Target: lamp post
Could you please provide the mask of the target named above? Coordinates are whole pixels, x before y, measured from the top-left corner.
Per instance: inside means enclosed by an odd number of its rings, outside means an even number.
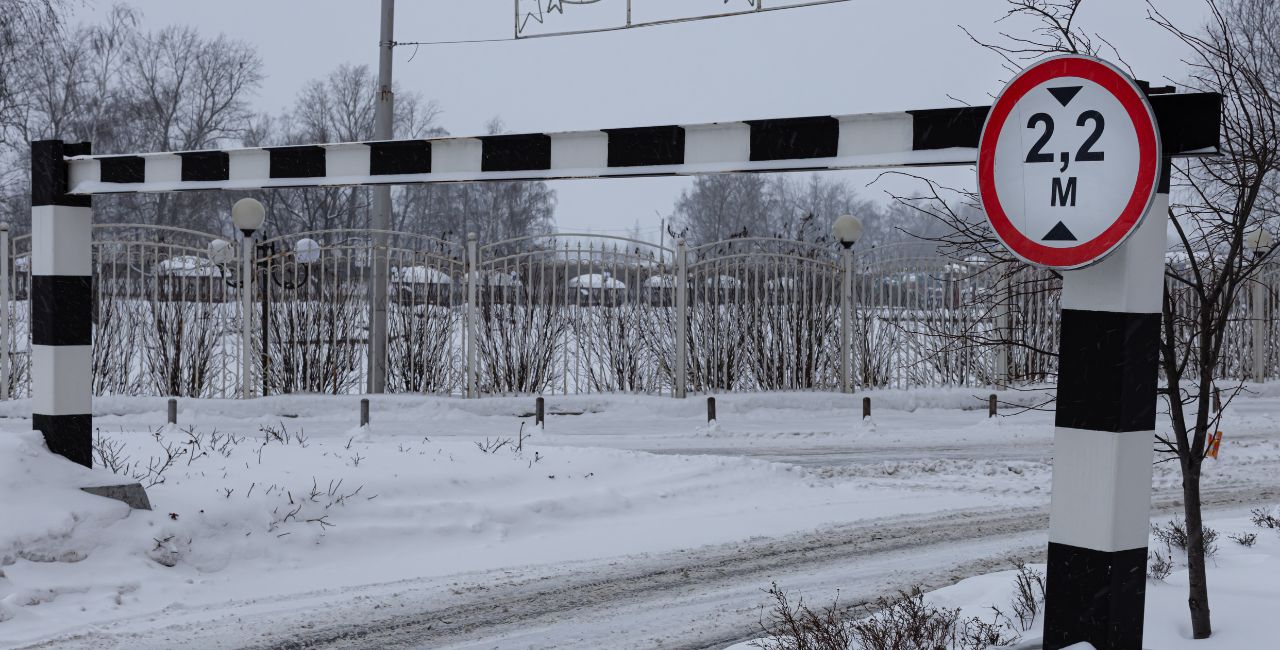
[[[243,235],[242,241],[241,258],[242,264],[240,285],[242,302],[242,328],[241,336],[242,368],[241,386],[242,398],[252,398],[251,363],[252,340],[250,330],[251,314],[253,310],[252,296],[253,284],[253,236],[264,224],[266,215],[264,206],[257,199],[245,198],[234,203],[232,210],[232,223]]]
[[[1258,383],[1265,381],[1266,369],[1265,303],[1266,295],[1266,287],[1262,278],[1263,263],[1261,258],[1270,252],[1274,241],[1271,233],[1262,227],[1245,235],[1247,246],[1259,263],[1258,270],[1251,287],[1250,313],[1252,342],[1252,367],[1251,378]]]
[[[853,391],[852,370],[852,311],[857,308],[854,293],[853,262],[852,248],[861,235],[863,227],[861,221],[853,215],[841,215],[833,222],[832,235],[842,245],[843,276],[841,296],[841,334],[840,347],[841,389],[845,394]]]
[[[210,261],[224,268],[223,275],[227,284],[242,291],[242,306],[245,325],[242,329],[242,363],[243,371],[242,395],[247,398],[252,396],[249,372],[252,349],[252,341],[248,327],[251,317],[255,281],[258,285],[261,304],[261,338],[262,396],[268,395],[268,385],[270,326],[269,310],[270,304],[269,288],[271,284],[291,291],[308,282],[310,265],[321,259],[323,247],[310,237],[296,240],[293,247],[293,270],[292,279],[284,262],[273,267],[272,260],[276,254],[275,242],[253,246],[252,235],[262,225],[265,210],[257,217],[261,204],[252,199],[244,199],[258,204],[256,208],[248,203],[239,221],[233,207],[233,222],[244,235],[241,278],[238,282],[224,269],[231,258],[231,243],[217,238],[208,245]]]

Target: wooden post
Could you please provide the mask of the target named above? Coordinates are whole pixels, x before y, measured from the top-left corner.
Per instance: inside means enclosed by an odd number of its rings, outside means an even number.
[[[177,402],[176,398],[169,398],[167,405],[167,421],[169,425],[177,425]]]
[[[998,408],[997,403],[997,398],[996,394],[990,394],[988,401],[988,415],[990,419],[996,416]]]
[[[1221,412],[1222,409],[1221,394],[1220,388],[1215,386],[1213,392],[1213,409],[1215,413]]]
[[[871,416],[871,399],[869,396],[863,398],[862,405],[862,416],[864,419]]]
[[[545,401],[544,397],[540,396],[536,398],[535,415],[535,424],[541,428],[545,428]]]
[[[360,402],[360,426],[368,426],[370,419],[370,400],[364,397]]]
[[[713,423],[717,421],[716,408],[716,401],[714,397],[707,397],[707,419],[708,423]]]

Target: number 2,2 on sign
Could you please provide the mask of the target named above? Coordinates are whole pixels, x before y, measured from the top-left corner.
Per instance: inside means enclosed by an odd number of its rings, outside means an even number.
[[[1080,113],[1075,123],[1077,127],[1091,127],[1091,131],[1075,153],[1074,160],[1080,162],[1105,161],[1105,152],[1093,149],[1105,131],[1105,118],[1099,111],[1090,109]],[[1052,153],[1042,151],[1053,137],[1055,125],[1052,115],[1042,112],[1036,112],[1027,121],[1027,129],[1043,129],[1024,160],[1028,163],[1054,163],[1055,159]],[[1055,176],[1051,178],[1050,194],[1050,206],[1075,206],[1077,198],[1077,176]],[[1078,93],[1083,86],[1066,86],[1047,89],[1065,108]],[[1060,164],[1059,174],[1068,170],[1072,161],[1072,152],[1061,151],[1056,161]]]

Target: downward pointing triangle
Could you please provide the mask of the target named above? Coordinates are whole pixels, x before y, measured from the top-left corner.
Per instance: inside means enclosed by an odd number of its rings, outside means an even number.
[[[1042,239],[1042,241],[1077,241],[1076,236],[1067,228],[1063,222],[1059,221]]]
[[[1057,99],[1062,106],[1067,106],[1070,102],[1082,88],[1082,86],[1070,86],[1068,87],[1048,88],[1047,90]]]

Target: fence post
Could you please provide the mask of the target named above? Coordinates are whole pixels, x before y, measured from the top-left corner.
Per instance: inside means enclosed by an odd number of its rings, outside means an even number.
[[[863,398],[862,403],[862,416],[864,419],[871,416],[871,399],[869,396]]]
[[[675,384],[675,398],[686,398],[687,361],[688,309],[688,278],[686,241],[680,237],[677,241],[676,254],[676,329],[675,333],[676,357],[673,369]]]
[[[540,396],[536,398],[535,409],[535,425],[545,429],[545,401],[544,397]]]
[[[997,394],[990,394],[988,400],[988,414],[989,418],[994,418],[998,413],[998,409]]]
[[[360,400],[360,426],[367,426],[370,421],[370,401],[367,397]]]
[[[716,402],[715,397],[707,397],[707,403],[706,407],[707,411],[707,420],[708,424],[712,424],[717,421]]]
[[[466,393],[468,398],[473,398],[478,396],[477,377],[477,351],[478,303],[479,255],[477,237],[475,231],[467,234],[468,275],[467,299],[466,356],[466,378],[467,388]]]
[[[996,344],[996,354],[994,378],[994,386],[998,389],[1006,389],[1009,378],[1009,354],[1010,318],[1013,300],[1013,285],[1007,268],[1001,270],[1000,275],[997,279]]]
[[[176,398],[169,398],[167,404],[167,423],[170,425],[177,425],[177,415],[178,411]]]
[[[252,328],[254,305],[253,297],[254,281],[254,258],[255,248],[251,234],[242,233],[242,242],[241,257],[242,263],[240,284],[242,316],[241,329],[241,397],[247,399],[253,397],[252,342]]]
[[[842,393],[849,393],[852,389],[850,380],[852,367],[851,358],[852,341],[851,330],[852,274],[852,246],[845,246],[842,251],[843,273],[841,289],[840,322],[841,331],[840,348],[840,384]]]
[[[10,252],[9,223],[0,223],[0,307],[3,311],[0,315],[0,344],[3,348],[0,352],[0,400],[9,400],[10,353],[11,355],[10,324],[9,265]]]
[[[270,349],[270,304],[271,270],[270,265],[273,261],[274,251],[270,249],[263,249],[264,259],[263,280],[258,288],[260,300],[260,349],[259,353],[261,372],[261,396],[265,397],[269,395]],[[255,259],[255,276],[257,267]]]
[[[1256,382],[1262,382],[1266,379],[1265,326],[1265,303],[1266,288],[1260,276],[1251,283],[1250,315],[1252,340],[1252,369],[1251,378]]]

